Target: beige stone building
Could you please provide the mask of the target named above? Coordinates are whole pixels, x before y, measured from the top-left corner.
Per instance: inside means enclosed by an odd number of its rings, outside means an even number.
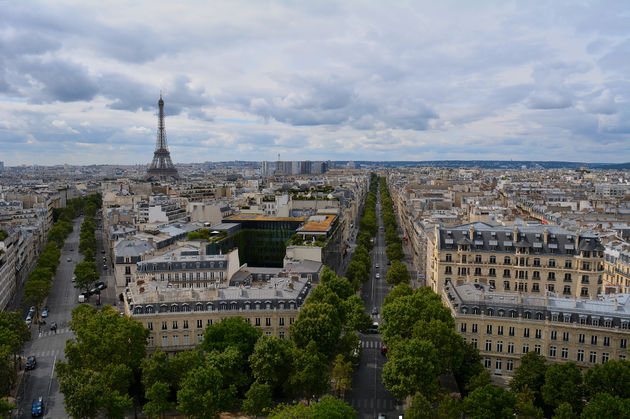
[[[147,351],[152,352],[158,347],[170,354],[193,348],[203,340],[204,332],[207,326],[230,317],[240,316],[253,325],[260,328],[265,335],[271,335],[283,338],[289,338],[289,328],[298,316],[299,310],[311,290],[311,280],[304,275],[289,275],[282,277],[275,277],[258,285],[230,286],[223,282],[217,282],[207,287],[186,286],[174,287],[171,282],[152,278],[147,281],[140,279],[127,286],[125,301],[125,314],[137,320],[150,330]]]
[[[508,380],[519,365],[521,356],[530,351],[535,351],[543,355],[551,362],[561,362],[572,361],[584,368],[613,359],[627,359],[630,334],[630,294],[602,296],[597,300],[555,297],[546,292],[542,295],[508,292],[494,292],[489,285],[468,282],[461,285],[455,285],[449,281],[442,291],[443,302],[450,308],[456,324],[456,330],[467,341],[479,349],[485,367],[499,382]]]
[[[619,292],[626,293],[630,293],[630,246],[627,242],[615,241],[606,246],[604,261],[604,270],[605,274],[604,281],[607,293],[611,292],[614,293]]]
[[[555,226],[536,225],[532,226],[493,226],[478,222],[449,228],[435,228],[433,240],[428,248],[427,284],[437,293],[441,293],[447,281],[459,285],[469,282],[487,284],[497,292],[521,292],[525,294],[542,295],[546,290],[562,297],[595,299],[603,291],[604,257],[604,248],[596,236],[571,232]]]

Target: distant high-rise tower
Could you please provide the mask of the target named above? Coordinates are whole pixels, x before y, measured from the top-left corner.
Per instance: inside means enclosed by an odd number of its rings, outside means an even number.
[[[152,179],[168,180],[171,179],[179,179],[177,169],[175,168],[171,159],[167,144],[164,121],[164,102],[160,93],[160,98],[158,102],[159,108],[159,116],[156,146],[153,159],[147,171],[147,178]]]

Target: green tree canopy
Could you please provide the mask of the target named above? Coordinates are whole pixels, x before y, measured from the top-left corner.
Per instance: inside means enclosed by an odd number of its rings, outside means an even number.
[[[325,357],[318,351],[316,342],[312,341],[303,348],[295,348],[293,352],[294,368],[289,380],[290,387],[296,396],[304,397],[309,400],[314,396],[319,396],[325,393],[329,388],[329,381],[328,364]]]
[[[265,383],[261,383],[257,381],[254,381],[245,396],[242,406],[244,411],[249,415],[253,415],[255,416],[267,414],[273,408],[272,390],[270,385]]]
[[[580,412],[582,408],[583,386],[583,380],[580,368],[574,362],[567,362],[565,363],[554,363],[548,367],[545,376],[545,384],[541,387],[541,392],[544,402],[548,405],[554,408],[565,402],[570,404],[574,412]]]
[[[388,360],[383,369],[382,379],[385,386],[394,396],[400,399],[419,392],[429,399],[433,399],[438,389],[437,379],[439,372],[439,366],[438,353],[430,341],[415,339],[405,340],[398,343],[388,351]]]
[[[262,334],[261,330],[250,324],[241,317],[231,317],[222,320],[221,322],[215,323],[207,327],[201,347],[204,351],[209,352],[215,350],[222,352],[230,346],[237,348],[241,353],[245,360],[253,353],[255,343]]]
[[[408,283],[410,278],[406,265],[398,260],[394,260],[392,263],[390,268],[388,269],[386,278],[388,284],[397,285],[401,283]]]
[[[584,381],[585,395],[589,398],[598,393],[607,393],[610,395],[626,399],[630,398],[630,361],[624,360],[610,360],[601,365],[596,364],[585,372],[584,377]]]
[[[595,395],[585,407],[580,417],[584,419],[600,419],[605,418],[626,419],[630,419],[630,399],[622,398],[613,396],[610,394],[602,392]]]
[[[289,377],[293,369],[293,345],[290,341],[272,336],[261,336],[256,343],[252,354],[249,358],[249,361],[254,379],[261,384],[269,384],[271,389],[275,391],[287,383]]]
[[[473,391],[464,399],[463,404],[465,413],[472,419],[487,419],[491,418],[500,419],[512,419],[514,416],[514,407],[516,403],[516,398],[514,394],[500,387],[489,385],[478,388]]]
[[[515,371],[512,379],[509,385],[512,390],[517,393],[522,391],[526,388],[533,392],[535,399],[535,406],[543,407],[543,403],[541,389],[545,382],[545,376],[547,371],[546,358],[534,351],[527,353],[521,357],[521,361],[519,366]]]
[[[97,267],[95,262],[80,262],[75,265],[74,273],[75,277],[75,287],[83,290],[88,291],[94,284],[99,278]]]
[[[330,304],[315,302],[317,303],[304,304],[296,321],[290,326],[291,334],[291,338],[300,349],[305,347],[312,341],[316,343],[319,351],[327,356],[331,354],[338,342],[342,327],[342,322],[339,316],[338,309]]]
[[[464,342],[461,336],[457,334],[452,326],[440,320],[432,319],[428,321],[420,320],[414,325],[412,337],[422,340],[426,340],[431,342],[440,355],[439,360],[439,370],[441,374],[452,373],[460,368],[465,354]]]

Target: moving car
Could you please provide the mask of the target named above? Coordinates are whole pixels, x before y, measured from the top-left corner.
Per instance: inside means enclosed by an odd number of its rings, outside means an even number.
[[[371,326],[367,329],[367,333],[372,334],[377,334],[379,333],[378,329],[379,325],[378,322],[373,322],[372,326]]]
[[[32,322],[32,317],[30,313],[29,313],[26,318],[25,321],[28,326],[30,326]]]
[[[72,262],[72,259],[71,258],[67,258],[67,262]]]
[[[57,326],[56,322],[52,322],[50,326],[50,330],[55,331],[57,330]]]
[[[375,268],[379,269],[377,268],[379,268],[379,264],[377,263],[375,266]]]
[[[44,397],[40,396],[33,400],[31,412],[33,417],[43,416],[44,405],[43,402],[43,398]]]
[[[26,371],[27,370],[31,370],[34,369],[37,363],[36,364],[36,360],[35,356],[29,356],[27,359],[25,366]]]
[[[41,317],[44,318],[48,317],[48,307],[45,307],[42,312]]]
[[[99,290],[103,290],[107,288],[107,286],[104,282],[100,281],[95,283],[95,288]]]
[[[380,273],[376,273],[375,277],[377,278],[375,279],[380,279]]]
[[[376,315],[378,314],[378,310],[377,307],[373,307],[371,313],[372,315]]]

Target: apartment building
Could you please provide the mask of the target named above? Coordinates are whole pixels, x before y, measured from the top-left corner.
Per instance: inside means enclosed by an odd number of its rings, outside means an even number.
[[[596,235],[575,233],[555,226],[536,225],[520,226],[493,226],[483,223],[473,223],[448,228],[435,226],[434,240],[430,249],[427,283],[436,293],[441,293],[447,281],[459,285],[469,282],[487,284],[498,292],[521,292],[527,294],[540,295],[547,290],[563,297],[594,298],[603,291],[604,249]]]
[[[613,359],[627,359],[630,336],[630,295],[622,294],[603,296],[596,300],[559,298],[548,292],[538,295],[510,292],[495,292],[490,285],[467,282],[457,286],[449,280],[441,293],[444,304],[449,307],[456,323],[456,330],[468,342],[478,348],[485,367],[497,380],[506,382],[520,364],[520,358],[529,351],[536,351],[552,362],[572,361],[584,368]]]
[[[16,290],[17,283],[16,278],[16,268],[18,249],[18,243],[19,237],[18,230],[10,227],[5,227],[0,232],[0,262],[0,310],[4,310],[8,305]]]
[[[298,316],[299,310],[311,290],[311,279],[306,276],[292,275],[271,278],[267,281],[252,285],[229,286],[226,281],[217,281],[207,286],[199,286],[194,273],[192,282],[187,275],[185,280],[161,280],[157,277],[144,275],[140,272],[137,280],[129,284],[126,290],[124,304],[126,314],[141,322],[150,331],[147,350],[152,353],[158,347],[169,354],[193,348],[202,341],[206,327],[227,318],[239,316],[262,330],[265,335],[271,335],[283,338],[289,338],[290,334],[289,328]]]
[[[630,244],[616,240],[606,245],[604,259],[604,284],[606,288],[606,292],[613,292],[630,293]]]

